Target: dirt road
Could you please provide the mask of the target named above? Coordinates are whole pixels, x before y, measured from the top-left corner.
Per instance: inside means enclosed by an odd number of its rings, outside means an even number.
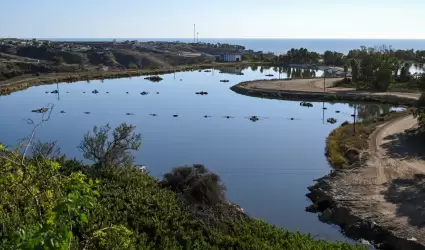
[[[241,87],[246,89],[271,91],[282,92],[298,92],[321,93],[325,92],[329,94],[337,94],[339,93],[344,94],[367,95],[391,95],[401,97],[411,98],[418,99],[420,95],[419,93],[412,93],[390,92],[381,92],[359,91],[354,88],[350,88],[334,87],[335,83],[343,79],[344,78],[326,78],[325,80],[322,78],[318,78],[314,79],[304,79],[282,80],[274,80],[272,81],[268,80],[250,81],[252,82],[241,83]]]
[[[409,115],[387,123],[378,128],[371,136],[369,151],[370,155],[364,167],[359,168],[345,172],[333,185],[335,196],[342,200],[350,196],[350,201],[346,205],[352,209],[353,213],[365,218],[373,220],[375,223],[391,230],[397,235],[425,244],[425,162],[421,152],[425,152],[422,148],[418,148],[420,144],[416,137],[405,132],[405,130],[415,127],[417,123],[416,119]]]

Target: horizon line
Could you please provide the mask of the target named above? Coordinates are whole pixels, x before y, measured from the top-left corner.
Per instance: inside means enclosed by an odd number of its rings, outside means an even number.
[[[304,37],[207,37],[205,38],[199,38],[200,41],[204,40],[215,39],[238,39],[242,40],[251,39],[267,39],[271,40],[275,39],[276,40],[280,39],[295,40],[425,40],[425,36],[424,38],[358,38],[360,37],[354,38],[348,38],[344,37],[338,38],[330,38]],[[0,37],[4,39],[10,38],[25,39],[35,39],[33,38],[40,39],[193,39],[193,37],[38,37],[40,38],[34,37]]]

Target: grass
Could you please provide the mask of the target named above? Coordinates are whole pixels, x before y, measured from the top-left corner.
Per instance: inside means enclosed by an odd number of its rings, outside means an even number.
[[[348,168],[350,165],[350,160],[346,156],[347,150],[360,152],[368,149],[369,141],[370,136],[377,127],[382,124],[389,121],[403,116],[412,112],[412,109],[408,109],[403,111],[383,114],[378,119],[364,121],[355,125],[355,134],[354,131],[354,124],[352,123],[344,122],[342,125],[331,132],[327,139],[326,146],[326,155],[331,165],[336,169]]]

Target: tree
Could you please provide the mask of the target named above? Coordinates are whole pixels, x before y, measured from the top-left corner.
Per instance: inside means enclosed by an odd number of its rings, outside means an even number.
[[[111,129],[109,124],[100,127],[94,126],[92,135],[88,132],[84,135],[84,139],[80,144],[78,148],[83,154],[84,157],[95,162],[97,166],[103,167],[114,166],[130,166],[134,161],[134,157],[128,152],[131,150],[138,150],[141,145],[142,138],[140,134],[134,134],[135,126],[124,123],[115,128],[112,134],[113,136],[112,140],[108,142],[108,135]]]
[[[359,64],[357,60],[356,59],[352,59],[350,63],[351,64],[352,74],[352,78],[355,83],[358,79],[359,73]]]
[[[182,194],[186,201],[204,204],[213,205],[217,204],[225,200],[225,192],[226,188],[217,174],[211,172],[201,164],[197,164],[192,166],[187,166],[174,168],[171,173],[165,173],[164,178],[163,185],[176,193]]]
[[[347,79],[348,67],[347,65],[344,65],[344,71],[345,77],[343,78]]]

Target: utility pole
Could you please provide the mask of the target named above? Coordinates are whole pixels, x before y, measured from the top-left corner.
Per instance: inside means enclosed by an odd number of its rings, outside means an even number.
[[[354,114],[353,118],[354,116],[353,130],[353,134],[357,133],[356,132],[356,123],[357,109],[357,104],[355,104],[354,107],[354,112],[353,116]]]
[[[323,77],[324,75],[324,84],[323,82],[324,94],[326,91],[326,73],[325,71]]]

